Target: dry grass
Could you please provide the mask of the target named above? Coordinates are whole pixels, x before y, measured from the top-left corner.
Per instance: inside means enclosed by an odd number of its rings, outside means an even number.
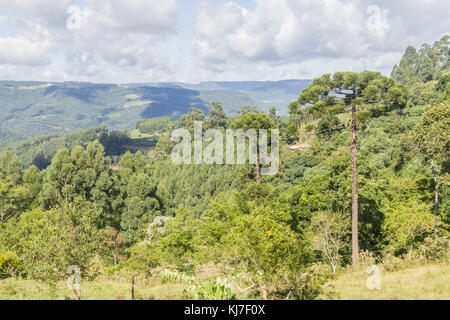
[[[348,300],[450,300],[450,266],[446,265],[434,265],[430,266],[421,266],[414,268],[389,273],[383,272],[381,290],[369,290],[366,283],[368,276],[364,271],[352,272],[348,272],[337,276],[337,279],[331,282],[339,299]]]
[[[366,283],[368,276],[364,271],[348,271],[337,275],[335,280],[329,282],[335,293],[334,298],[345,300],[450,300],[450,265],[431,265],[417,267],[389,273],[383,272],[382,277],[382,290],[368,290]],[[75,299],[75,294],[69,290],[64,282],[58,283],[56,287],[52,288],[45,284],[31,280],[11,278],[0,280],[0,300],[54,300]],[[82,299],[87,300],[131,300],[131,278],[121,277],[103,277],[94,281],[82,283]],[[171,300],[184,299],[183,291],[191,285],[180,283],[161,284],[158,277],[147,278],[143,277],[137,277],[135,283],[135,298],[140,299]],[[212,272],[209,266],[205,266],[208,272]]]
[[[0,280],[0,300],[58,300],[75,299],[75,294],[62,282],[58,283],[54,289],[46,284],[31,280],[9,278]],[[100,278],[96,280],[88,282],[82,282],[82,300],[131,300],[131,279],[119,278]],[[162,284],[156,279],[137,278],[135,284],[135,295],[136,299],[148,299],[165,300],[182,299],[184,290],[189,285],[180,283]]]

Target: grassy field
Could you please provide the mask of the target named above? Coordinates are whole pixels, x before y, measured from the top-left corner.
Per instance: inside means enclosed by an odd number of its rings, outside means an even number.
[[[421,266],[414,268],[389,273],[383,272],[381,276],[381,290],[369,290],[366,283],[369,276],[362,271],[358,272],[349,272],[338,275],[336,280],[331,282],[337,295],[337,299],[350,300],[450,300],[450,266],[446,265],[434,265],[430,266]]]
[[[366,283],[368,276],[363,271],[355,272],[345,272],[337,275],[335,280],[330,282],[335,299],[351,300],[450,300],[450,267],[443,265],[431,265],[382,274],[382,283],[381,290],[368,290]],[[74,299],[76,295],[62,282],[53,288],[45,284],[34,281],[12,278],[0,280],[0,300],[55,300]],[[121,278],[100,278],[94,281],[82,283],[82,300],[126,300],[131,299],[131,279]],[[140,299],[170,300],[186,298],[182,292],[191,285],[181,283],[161,284],[158,278],[151,278],[137,277],[135,284],[135,298]]]
[[[64,282],[60,282],[53,288],[46,284],[37,281],[9,278],[0,280],[0,300],[61,300],[76,299],[75,294],[67,286]],[[131,300],[131,279],[119,278],[100,278],[94,281],[82,282],[82,300]],[[161,284],[157,279],[151,279],[137,278],[135,282],[135,295],[136,299],[157,300],[171,300],[183,298],[183,292],[187,285],[178,283],[168,284]]]

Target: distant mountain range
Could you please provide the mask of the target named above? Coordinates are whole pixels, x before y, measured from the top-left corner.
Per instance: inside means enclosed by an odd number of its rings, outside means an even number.
[[[231,114],[243,106],[255,105],[266,112],[273,105],[277,106],[281,115],[287,114],[287,105],[297,98],[301,91],[312,82],[308,80],[286,80],[273,82],[206,82],[198,84],[176,83],[139,83],[119,85],[72,82],[55,83],[37,82],[0,81],[0,143],[23,139],[45,132],[66,132],[99,125],[104,125],[112,129],[133,129],[137,120],[168,115],[175,119],[188,111],[190,107],[196,107],[207,111],[210,103],[216,101],[223,102],[226,113]]]

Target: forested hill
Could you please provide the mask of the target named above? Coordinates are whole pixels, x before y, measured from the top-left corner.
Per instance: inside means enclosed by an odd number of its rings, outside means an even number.
[[[222,103],[212,103],[209,113],[194,107],[176,121],[166,117],[139,121],[131,134],[125,131],[111,132],[101,126],[72,133],[44,135],[15,144],[8,150],[0,151],[0,274],[47,283],[49,287],[67,280],[68,266],[79,266],[84,287],[98,275],[108,283],[99,287],[111,293],[110,283],[128,283],[132,275],[145,279],[159,290],[166,290],[172,299],[315,299],[337,296],[326,283],[340,273],[351,270],[353,278],[366,273],[367,267],[376,265],[384,272],[431,264],[449,264],[450,219],[450,37],[446,37],[418,52],[410,47],[390,78],[374,71],[327,73],[317,78],[289,104],[290,117],[280,117],[274,107],[267,113],[250,106],[244,106],[234,115],[226,115]],[[177,165],[171,156],[179,144],[171,139],[174,130],[181,128],[194,132],[195,121],[203,121],[203,129],[263,130],[278,129],[280,134],[279,172],[272,176],[261,175],[262,162],[230,165],[220,164]],[[114,94],[131,94],[128,88],[100,87],[107,92],[105,105],[114,101]],[[151,143],[158,137],[154,152],[143,153],[135,150],[136,144]],[[78,98],[97,102],[95,89]],[[130,152],[111,158],[124,143]],[[5,291],[9,300],[16,291],[0,288],[0,300]],[[438,287],[435,294],[447,293],[447,287]],[[173,293],[172,284],[180,287],[179,293]],[[49,86],[30,90],[49,90],[54,86]],[[211,142],[205,141],[204,155]]]
[[[271,106],[275,106],[279,107],[280,114],[286,115],[288,110],[284,107],[289,105],[291,101],[295,100],[300,92],[311,84],[311,80],[284,80],[280,81],[224,81],[220,82],[210,81],[197,84],[182,83],[178,82],[174,83],[156,83],[144,84],[149,86],[170,87],[177,87],[201,92],[208,102],[212,97],[207,99],[211,94],[218,94],[222,92],[226,93],[230,91],[240,93],[250,98],[264,111],[268,111]],[[229,106],[233,105],[225,93],[222,99],[215,100],[224,103],[225,108],[228,112],[237,110],[230,110]],[[136,86],[136,84],[130,84],[130,86]],[[242,106],[241,104],[238,108]]]
[[[287,106],[311,81],[294,80],[292,81],[270,82],[209,83],[196,85],[184,84],[144,84],[124,85],[69,82],[60,83],[30,82],[0,81],[0,145],[5,142],[24,139],[43,133],[67,132],[88,127],[103,125],[111,129],[133,129],[137,120],[162,116],[169,116],[176,119],[193,107],[207,111],[209,103],[216,101],[223,101],[225,113],[231,114],[244,105],[260,105],[266,112],[270,106],[275,105],[283,112],[287,114]]]

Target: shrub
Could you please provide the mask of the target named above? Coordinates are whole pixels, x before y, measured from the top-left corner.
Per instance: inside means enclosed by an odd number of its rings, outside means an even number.
[[[403,259],[405,258],[398,256],[396,256],[392,253],[390,252],[383,256],[382,262],[384,270],[388,272],[392,272],[407,268],[410,266],[410,261],[408,260]]]
[[[233,300],[237,298],[233,291],[231,284],[227,280],[218,278],[216,279],[212,279],[204,283],[200,286],[196,285],[189,290],[188,295],[196,300]]]
[[[421,256],[428,262],[436,262],[449,261],[450,257],[449,256],[450,247],[449,249],[450,241],[448,238],[439,237],[437,238],[426,238],[424,244],[419,247],[421,251]]]
[[[315,129],[315,125],[311,123],[307,125],[306,124],[305,131],[308,133],[313,132]]]
[[[22,270],[22,267],[20,259],[13,253],[8,251],[0,251],[0,276],[10,276],[16,274]]]
[[[164,283],[168,283],[177,281],[182,282],[192,283],[195,282],[195,277],[184,274],[186,273],[181,273],[176,270],[169,270],[167,269],[163,271],[161,278],[161,282]]]

